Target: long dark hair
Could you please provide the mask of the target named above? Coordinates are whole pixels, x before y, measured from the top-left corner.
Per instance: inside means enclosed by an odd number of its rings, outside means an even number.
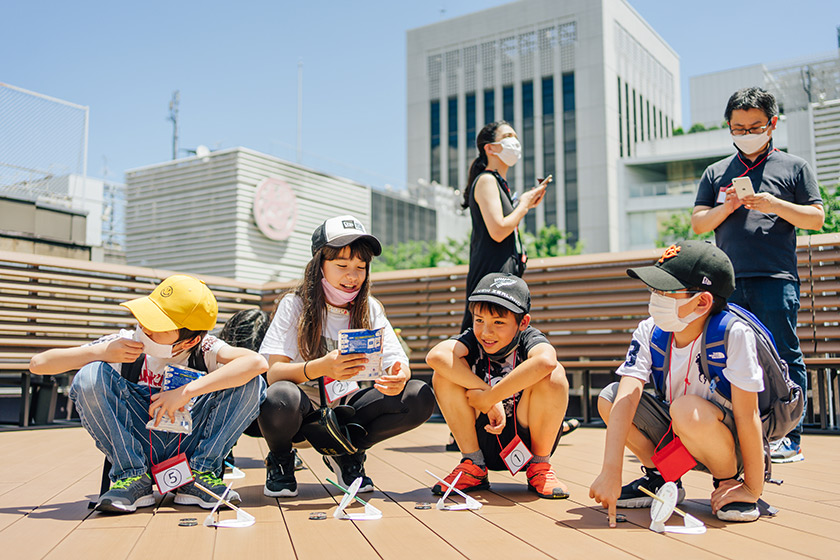
[[[302,299],[303,308],[297,328],[298,340],[298,349],[302,359],[307,361],[321,357],[327,353],[322,331],[326,318],[327,304],[321,283],[323,277],[322,268],[324,262],[337,259],[343,248],[324,246],[316,252],[305,268],[303,281],[293,292]],[[366,263],[366,276],[358,294],[351,305],[349,327],[353,329],[371,329],[369,309],[370,275],[370,263],[374,255],[374,250],[369,241],[362,239],[358,239],[349,245],[351,258],[355,256]]]
[[[486,125],[481,129],[476,138],[476,144],[478,151],[478,155],[475,160],[471,164],[467,183],[464,189],[464,199],[462,203],[462,208],[468,208],[471,190],[478,175],[486,169],[488,162],[485,146],[496,142],[496,133],[498,128],[503,125],[509,125],[507,121],[501,120]]]

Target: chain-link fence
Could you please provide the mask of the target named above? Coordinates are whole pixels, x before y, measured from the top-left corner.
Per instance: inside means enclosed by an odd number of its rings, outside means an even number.
[[[6,84],[0,82],[0,194],[31,199],[41,197],[57,199],[68,199],[67,181],[56,181],[57,178],[73,174],[86,177],[86,170],[89,108]]]

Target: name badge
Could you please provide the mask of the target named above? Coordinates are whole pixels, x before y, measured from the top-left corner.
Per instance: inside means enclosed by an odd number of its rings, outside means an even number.
[[[518,435],[499,453],[501,458],[513,476],[524,467],[530,460],[533,456],[531,452]]]
[[[341,398],[351,394],[361,389],[356,381],[344,381],[334,380],[325,377],[325,390],[328,401],[331,403]]]
[[[167,493],[193,481],[194,479],[185,454],[183,453],[152,466],[151,472],[161,494]]]
[[[726,199],[726,190],[728,190],[724,187],[719,190],[719,194],[718,194],[716,202],[720,204],[721,204],[725,203]]]

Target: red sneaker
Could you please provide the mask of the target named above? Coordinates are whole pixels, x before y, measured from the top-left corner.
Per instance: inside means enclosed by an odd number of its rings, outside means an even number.
[[[471,459],[464,458],[454,470],[444,479],[447,484],[451,484],[453,480],[457,477],[459,473],[463,473],[455,486],[455,488],[464,492],[471,492],[490,488],[486,467],[480,467],[475,465]],[[436,484],[431,490],[434,495],[444,495],[446,487],[441,484]]]
[[[541,498],[556,499],[564,499],[569,497],[569,493],[565,486],[557,478],[549,463],[531,463],[528,467],[526,473],[528,480],[528,489],[538,494]]]

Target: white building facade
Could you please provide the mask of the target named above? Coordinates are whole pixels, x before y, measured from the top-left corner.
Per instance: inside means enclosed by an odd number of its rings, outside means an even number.
[[[681,122],[678,56],[625,0],[523,0],[412,30],[407,33],[407,139],[408,183],[425,180],[464,189],[470,163],[476,156],[475,135],[486,123],[504,119],[512,124],[523,144],[523,159],[509,172],[508,180],[518,193],[537,184],[537,178],[552,173],[554,180],[541,207],[527,216],[525,226],[530,231],[552,224],[583,243],[585,252],[615,251],[621,249],[623,207],[618,178],[618,159],[635,154],[637,144],[670,136],[674,123]]]

